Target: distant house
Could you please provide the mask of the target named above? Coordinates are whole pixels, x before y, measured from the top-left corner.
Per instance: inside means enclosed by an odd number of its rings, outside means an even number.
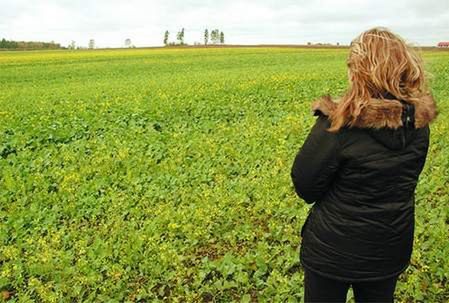
[[[449,47],[449,42],[439,42],[437,46],[440,47],[445,47],[445,48]]]

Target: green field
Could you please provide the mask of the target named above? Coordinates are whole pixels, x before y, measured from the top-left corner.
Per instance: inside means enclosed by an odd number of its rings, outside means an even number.
[[[315,120],[310,111],[310,101],[326,93],[337,96],[347,88],[346,60],[348,49],[247,48],[99,50],[93,51],[0,52],[0,278],[0,300],[23,302],[299,302],[303,294],[303,273],[298,261],[299,232],[310,207],[296,196],[289,176],[293,160]],[[416,215],[415,244],[411,265],[397,283],[396,302],[448,302],[449,296],[449,52],[427,51],[423,54],[440,115],[431,126],[431,144],[426,164],[416,191]]]

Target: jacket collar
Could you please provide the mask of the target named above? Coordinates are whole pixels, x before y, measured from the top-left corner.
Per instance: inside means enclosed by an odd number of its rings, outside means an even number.
[[[434,99],[431,95],[425,95],[417,102],[413,104],[400,101],[396,99],[386,99],[372,98],[370,103],[364,108],[362,110],[358,120],[354,125],[355,127],[366,128],[382,128],[384,127],[396,129],[403,126],[403,111],[407,103],[414,105],[414,123],[416,128],[421,128],[425,126],[435,119],[438,113]],[[333,101],[329,95],[325,95],[312,103],[312,113],[316,116],[318,111],[329,117],[329,116],[337,107],[338,103]]]

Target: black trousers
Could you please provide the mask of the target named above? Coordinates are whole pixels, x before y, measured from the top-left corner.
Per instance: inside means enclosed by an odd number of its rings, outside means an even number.
[[[365,282],[343,282],[327,278],[307,269],[304,269],[304,302],[346,302],[347,293],[350,286],[352,286],[355,302],[392,302],[398,276],[393,277],[385,280]]]

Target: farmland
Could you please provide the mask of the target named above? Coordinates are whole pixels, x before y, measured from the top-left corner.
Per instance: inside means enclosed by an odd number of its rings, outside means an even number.
[[[290,168],[295,155],[315,120],[310,111],[310,102],[323,94],[340,95],[347,87],[346,60],[348,49],[240,48],[0,52],[0,274],[0,299],[21,302],[154,302],[296,302],[301,300],[303,273],[298,261],[299,232],[310,207],[296,196],[290,178]],[[438,119],[431,125],[431,143],[426,164],[416,190],[415,244],[411,265],[398,281],[396,302],[447,302],[449,298],[449,114],[449,51],[423,51],[432,91],[440,112]]]

